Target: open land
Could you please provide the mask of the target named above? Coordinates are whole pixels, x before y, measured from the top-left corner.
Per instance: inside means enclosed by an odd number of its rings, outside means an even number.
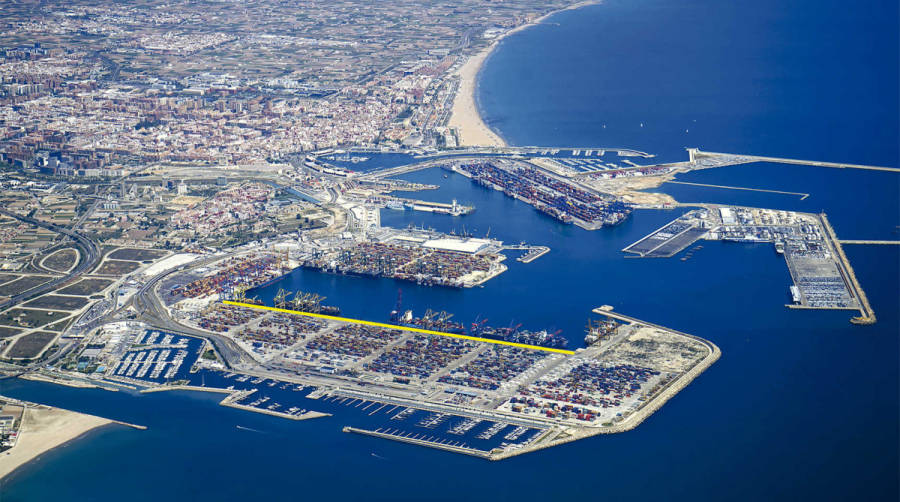
[[[132,261],[112,260],[107,259],[102,264],[94,273],[95,275],[118,277],[126,274],[135,270],[141,266],[140,263]]]
[[[74,296],[48,295],[44,295],[23,305],[30,308],[39,308],[57,310],[77,310],[87,305],[88,301],[86,298]]]
[[[78,259],[78,253],[76,249],[67,248],[56,251],[42,260],[41,259],[40,265],[54,272],[64,273],[74,267]]]
[[[113,283],[113,280],[103,279],[82,279],[76,283],[58,290],[58,293],[66,295],[88,296],[100,292]]]
[[[27,334],[20,337],[11,345],[4,355],[8,358],[13,359],[33,359],[39,356],[59,334],[51,332],[38,331]]]

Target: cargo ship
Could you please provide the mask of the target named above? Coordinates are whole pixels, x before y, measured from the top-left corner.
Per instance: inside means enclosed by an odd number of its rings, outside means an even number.
[[[594,322],[588,321],[585,339],[584,337],[585,344],[589,346],[608,338],[614,334],[619,325],[615,320],[607,319],[608,320]]]
[[[480,321],[473,322],[468,330],[463,323],[451,320],[453,315],[446,312],[435,312],[429,309],[422,317],[415,317],[411,310],[402,310],[398,307],[390,312],[390,321],[398,325],[455,334],[459,334],[523,344],[554,348],[567,348],[568,340],[560,335],[561,330],[552,333],[547,330],[534,331],[520,330],[521,324],[503,328],[497,328],[485,325],[487,319]]]
[[[434,312],[428,309],[422,317],[414,317],[412,310],[407,310],[403,312],[396,310],[391,311],[390,318],[391,322],[399,325],[456,334],[466,334],[466,327],[461,323],[449,320],[454,316],[446,312]]]
[[[472,179],[476,184],[502,192],[511,197],[530,204],[536,209],[567,224],[582,222],[595,227],[616,225],[622,222],[633,211],[633,207],[619,198],[597,194],[567,181],[554,178],[534,168],[517,166],[502,166],[489,162],[456,165],[450,169]]]
[[[338,315],[342,312],[338,306],[322,305],[322,302],[327,298],[314,293],[306,293],[298,290],[294,295],[292,299],[288,299],[292,292],[280,289],[275,296],[273,300],[275,307],[313,313],[329,315]]]

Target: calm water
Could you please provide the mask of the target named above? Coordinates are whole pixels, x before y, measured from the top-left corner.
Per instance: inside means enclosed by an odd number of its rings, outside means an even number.
[[[3,488],[3,501],[48,500],[63,496],[75,500],[242,500],[268,497],[385,500],[564,500],[600,496],[610,500],[697,498],[719,500],[800,499],[898,499],[898,286],[900,253],[896,247],[847,247],[848,254],[880,320],[874,327],[850,326],[848,312],[804,312],[785,309],[790,281],[784,261],[770,246],[707,242],[689,261],[624,259],[619,250],[679,213],[640,211],[618,228],[589,232],[560,224],[519,203],[438,170],[411,174],[404,179],[443,184],[440,190],[420,194],[422,198],[471,202],[477,212],[461,218],[406,212],[384,212],[385,225],[414,224],[551,246],[551,253],[526,266],[509,259],[510,270],[482,287],[464,291],[426,288],[389,281],[297,272],[282,286],[318,291],[350,315],[384,320],[402,286],[405,307],[447,309],[461,318],[488,317],[492,324],[522,323],[529,328],[562,328],[577,347],[591,307],[611,303],[621,312],[708,338],[723,349],[721,360],[633,432],[579,442],[497,463],[341,433],[349,415],[298,423],[216,406],[219,396],[187,393],[132,394],[68,389],[32,382],[3,382],[3,393],[150,426],[146,432],[111,426],[49,454],[16,474]],[[480,98],[488,120],[512,143],[631,147],[681,159],[683,147],[897,166],[897,6],[892,4],[857,6],[827,2],[612,2],[560,14],[545,25],[511,36],[491,58],[481,79]],[[685,181],[766,188],[811,193],[807,200],[791,196],[669,185],[663,189],[684,201],[703,200],[826,212],[844,238],[895,238],[900,213],[897,175],[762,164],[691,173]]]

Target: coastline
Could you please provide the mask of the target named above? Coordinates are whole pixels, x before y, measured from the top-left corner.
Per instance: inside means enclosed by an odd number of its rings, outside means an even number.
[[[551,16],[563,11],[577,9],[585,6],[599,4],[600,0],[587,0],[550,12],[531,21],[512,29],[500,36],[489,45],[477,53],[469,57],[461,67],[453,74],[459,77],[459,85],[451,109],[451,115],[447,124],[449,128],[457,130],[458,146],[477,146],[500,147],[508,146],[506,141],[485,123],[479,109],[476,96],[479,74],[484,63],[490,55],[506,37],[533,26],[539,24]]]
[[[9,475],[19,468],[36,459],[46,452],[63,445],[80,437],[93,430],[116,422],[112,420],[62,409],[45,406],[26,405],[23,414],[17,442],[15,446],[5,452],[0,453],[0,480],[4,480]]]

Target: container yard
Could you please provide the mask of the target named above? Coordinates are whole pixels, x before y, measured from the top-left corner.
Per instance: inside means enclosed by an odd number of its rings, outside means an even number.
[[[451,338],[429,335],[421,335],[417,334],[407,339],[403,344],[396,346],[388,352],[384,352],[373,361],[363,366],[366,371],[394,376],[396,381],[408,382],[410,379],[425,380],[449,364],[475,349],[476,343]]]
[[[527,203],[544,213],[565,223],[577,225],[588,230],[592,230],[621,223],[632,211],[632,207],[616,197],[601,194],[587,189],[571,180],[538,168],[534,165],[508,160],[488,160],[480,162],[455,164],[444,166],[446,168],[470,178],[480,185],[500,191],[509,196]]]
[[[504,384],[511,381],[533,366],[536,362],[548,356],[547,353],[513,347],[497,346],[492,346],[488,349],[481,351],[476,358],[444,375],[438,379],[442,383],[488,390],[497,390]]]
[[[290,262],[282,255],[271,253],[251,253],[235,257],[229,258],[212,265],[194,270],[176,277],[167,283],[168,293],[166,303],[175,303],[185,298],[200,299],[227,297],[231,298],[238,297],[249,288],[262,285],[280,277],[290,269]]]
[[[301,262],[301,266],[331,273],[393,278],[428,285],[463,288],[477,286],[505,271],[507,267],[501,263],[506,258],[493,250],[493,242],[485,239],[460,239],[447,237],[426,239],[416,237],[394,236],[386,242],[355,242],[349,245],[326,251],[315,252]]]

